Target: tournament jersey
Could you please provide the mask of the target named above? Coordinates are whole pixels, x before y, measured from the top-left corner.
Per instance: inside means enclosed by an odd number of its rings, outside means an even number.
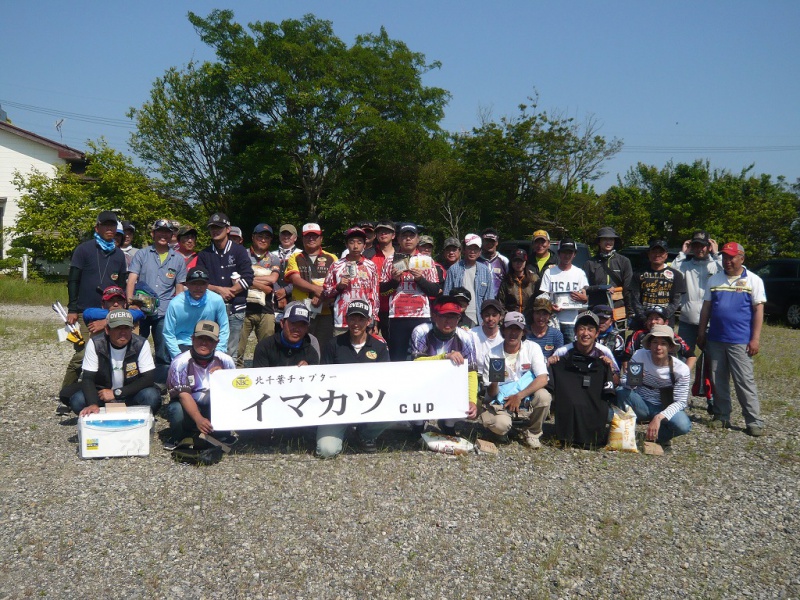
[[[389,318],[430,318],[430,303],[428,297],[415,281],[411,272],[407,270],[402,273],[395,292],[390,296],[389,305]],[[380,276],[380,282],[394,281],[392,273],[394,262],[390,260],[385,260]],[[423,277],[430,282],[438,283],[438,276],[435,267],[431,266],[423,271]]]
[[[347,309],[351,301],[357,299],[364,300],[370,304],[373,318],[377,318],[379,306],[378,283],[378,274],[374,263],[362,256],[358,262],[350,261],[344,258],[334,263],[328,272],[323,287],[323,295],[328,298],[336,298],[333,305],[334,327],[347,327],[346,316]],[[346,289],[339,291],[336,287],[343,277],[350,278],[350,284]]]
[[[210,404],[210,376],[216,369],[232,369],[236,367],[232,357],[218,350],[214,352],[214,356],[205,367],[194,361],[190,350],[179,354],[171,363],[167,379],[167,386],[170,398],[177,399],[181,392],[188,392],[199,406]]]

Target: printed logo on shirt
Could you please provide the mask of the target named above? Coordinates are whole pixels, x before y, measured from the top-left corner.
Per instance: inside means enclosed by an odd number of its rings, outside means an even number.
[[[371,360],[375,360],[377,357],[377,352],[373,350],[368,350],[365,354],[366,358],[370,359]]]
[[[614,386],[613,381],[607,381],[604,385],[604,389],[613,389]]]
[[[118,278],[119,274],[115,272],[110,275],[110,279],[114,281],[116,281]]]
[[[172,279],[174,278],[176,274],[176,270],[172,268],[171,268],[167,270],[166,275],[167,278]]]
[[[195,384],[195,376],[193,375],[188,375],[187,377],[187,381],[189,386],[194,386]]]
[[[555,347],[554,344],[545,344],[545,347],[544,347],[546,351],[550,351],[554,350]]]
[[[666,270],[663,275],[666,279],[670,280],[674,278],[674,275],[672,271],[668,270]]]
[[[249,388],[252,384],[252,381],[250,377],[246,375],[239,375],[233,379],[232,386],[236,389],[240,390]]]
[[[747,280],[745,279],[740,279],[735,282],[734,287],[737,288],[735,292],[740,293],[748,291],[746,288],[747,288]]]
[[[523,371],[527,371],[531,369],[531,364],[529,363],[522,365],[522,369]]]
[[[125,364],[126,378],[133,377],[139,374],[138,365],[136,362]]]

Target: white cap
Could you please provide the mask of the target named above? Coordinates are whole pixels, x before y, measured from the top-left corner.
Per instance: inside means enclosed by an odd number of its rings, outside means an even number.
[[[465,247],[472,245],[480,247],[482,246],[482,239],[479,235],[470,233],[465,236],[464,241]]]

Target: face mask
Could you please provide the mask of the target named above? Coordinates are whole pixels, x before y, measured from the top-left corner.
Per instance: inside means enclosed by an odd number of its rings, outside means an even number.
[[[201,307],[205,305],[207,297],[207,294],[204,294],[199,300],[195,300],[191,295],[189,291],[185,291],[187,300],[190,306],[195,307]]]
[[[116,247],[114,240],[107,241],[102,238],[96,231],[94,234],[94,238],[99,247],[104,251],[107,252],[113,251]]]

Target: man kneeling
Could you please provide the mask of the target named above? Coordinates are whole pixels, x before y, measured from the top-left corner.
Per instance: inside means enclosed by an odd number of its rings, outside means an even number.
[[[88,340],[82,365],[83,375],[82,388],[70,397],[70,407],[79,417],[99,412],[100,407],[110,402],[119,402],[128,405],[149,406],[153,414],[157,413],[161,405],[160,391],[154,386],[155,366],[149,345],[143,337],[133,334],[133,318],[130,310],[111,310],[107,315],[104,335],[96,335]]]
[[[192,344],[190,349],[178,355],[171,363],[167,379],[167,386],[171,401],[167,408],[167,413],[170,426],[170,438],[164,445],[165,450],[173,450],[182,439],[198,431],[208,435],[214,431],[210,421],[210,374],[219,369],[235,369],[234,361],[229,355],[217,350],[220,332],[220,327],[215,321],[201,320],[196,325],[191,340]],[[234,437],[226,432],[223,436],[215,433],[214,437],[225,443],[231,443],[235,441]]]
[[[501,329],[503,344],[495,347],[485,359],[484,372],[484,381],[487,388],[486,406],[479,416],[480,423],[494,434],[502,437],[512,429],[512,414],[517,413],[520,408],[528,409],[527,426],[518,433],[521,443],[533,449],[541,448],[542,425],[548,414],[552,396],[545,388],[548,382],[547,364],[541,349],[535,342],[525,339],[525,318],[519,311],[506,314]],[[490,366],[494,358],[503,361],[505,375],[503,383],[490,382]]]

